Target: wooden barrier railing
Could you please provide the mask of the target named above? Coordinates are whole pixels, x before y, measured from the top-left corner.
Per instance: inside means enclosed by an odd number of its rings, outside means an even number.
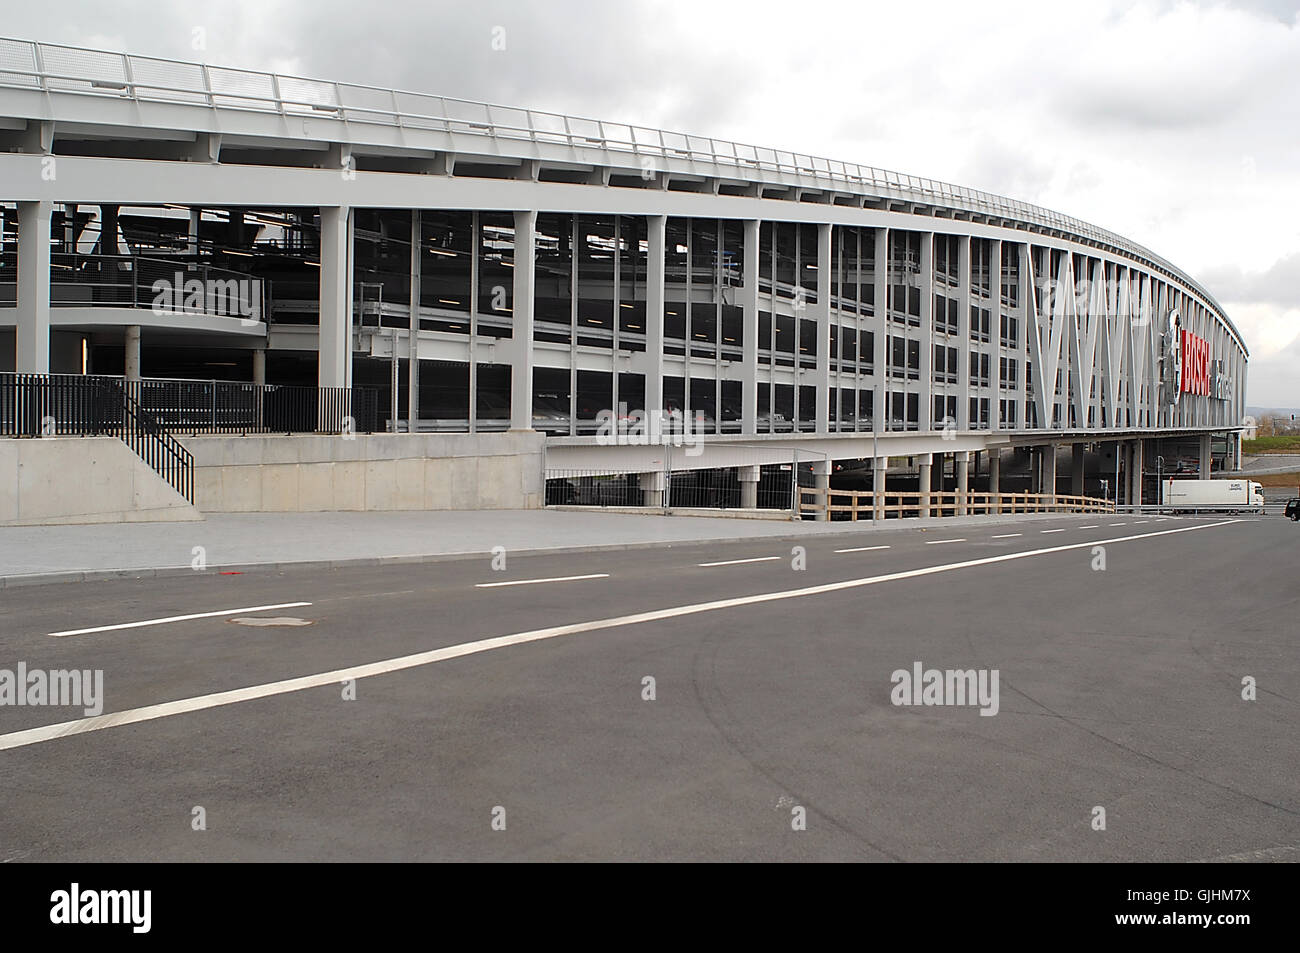
[[[1029,513],[1115,513],[1114,501],[1085,496],[1018,493],[965,493],[932,491],[928,493],[918,492],[882,491],[878,507],[875,491],[824,490],[816,488],[800,487],[798,497],[798,517],[808,514],[820,515],[827,512],[833,520],[836,514],[845,514],[851,520],[901,517],[1010,514]]]

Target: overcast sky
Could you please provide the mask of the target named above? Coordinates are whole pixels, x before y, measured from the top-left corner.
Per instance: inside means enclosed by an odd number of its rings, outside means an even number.
[[[1193,2],[847,2],[622,2],[618,0],[371,0],[229,0],[205,3],[128,0],[26,4],[5,0],[4,35],[390,86],[660,127],[791,149],[939,178],[1044,205],[1111,229],[1146,245],[1202,281],[1227,309],[1252,351],[1248,402],[1300,408],[1300,0],[1197,0]]]

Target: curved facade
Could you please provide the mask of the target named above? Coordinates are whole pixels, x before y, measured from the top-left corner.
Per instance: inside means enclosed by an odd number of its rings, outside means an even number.
[[[1243,416],[1248,352],[1236,328],[1208,291],[1167,261],[1118,235],[1038,207],[938,182],[845,163],[668,132],[412,93],[0,39],[0,202],[0,322],[16,327],[13,366],[19,371],[140,369],[147,376],[195,376],[194,367],[221,366],[248,380],[381,388],[404,430],[542,429],[553,435],[550,454],[568,465],[651,470],[652,449],[603,439],[602,424],[658,409],[701,421],[707,446],[803,443],[829,459],[977,451],[1009,446],[1235,433]],[[200,295],[181,294],[198,277]]]

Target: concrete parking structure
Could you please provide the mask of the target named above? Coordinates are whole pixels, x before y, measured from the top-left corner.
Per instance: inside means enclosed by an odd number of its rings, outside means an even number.
[[[742,507],[800,451],[815,487],[826,489],[839,461],[856,461],[882,491],[900,457],[919,489],[999,492],[1003,457],[1031,458],[1029,490],[1040,495],[1099,493],[1140,504],[1160,472],[1206,476],[1238,465],[1248,358],[1242,337],[1209,290],[1152,251],[1100,227],[1015,200],[887,170],[692,135],[430,95],[0,38],[0,323],[15,327],[12,354],[0,337],[0,365],[31,374],[119,375],[126,380],[210,377],[255,388],[307,388],[312,429],[344,429],[315,416],[315,393],[373,391],[376,430],[475,433],[487,448],[507,429],[545,432],[546,475],[633,475],[652,504],[673,487],[659,482],[674,471],[732,471]],[[237,429],[267,431],[264,391],[256,390]],[[185,421],[164,426],[202,431],[202,397],[189,394]],[[1057,451],[1070,447],[1069,471],[1058,473]]]

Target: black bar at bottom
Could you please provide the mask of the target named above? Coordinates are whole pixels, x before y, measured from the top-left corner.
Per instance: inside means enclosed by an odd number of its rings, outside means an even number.
[[[590,871],[547,872],[545,889],[535,890],[536,873],[522,874],[518,884],[502,871],[431,877],[408,866],[376,871],[376,865],[144,865],[102,864],[0,865],[0,900],[7,938],[98,940],[259,939],[324,940],[334,949],[341,938],[382,936],[385,927],[450,926],[451,921],[494,937],[507,922],[572,934],[599,934],[610,929],[666,938],[688,921],[708,932],[730,937],[787,933],[815,949],[845,935],[905,941],[909,950],[952,939],[975,950],[1009,939],[1130,937],[1145,943],[1166,938],[1177,948],[1198,939],[1222,948],[1277,935],[1293,924],[1293,869],[1286,865],[1209,863],[1178,865],[893,865],[850,870],[838,865],[784,876],[746,864],[730,871],[727,895],[759,890],[768,898],[763,904],[722,904],[714,876],[693,868],[595,876]],[[70,922],[74,883],[82,921],[108,908],[101,891],[148,891],[148,932],[143,932],[145,894],[115,895],[119,924]],[[304,855],[330,852],[328,845],[303,845]]]

